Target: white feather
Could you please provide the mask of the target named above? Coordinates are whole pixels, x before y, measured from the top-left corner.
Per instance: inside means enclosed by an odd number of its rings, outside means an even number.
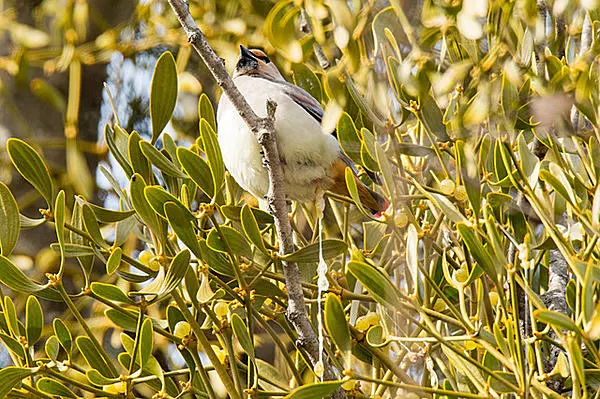
[[[333,136],[323,133],[320,124],[299,105],[292,100],[277,84],[261,78],[248,76],[239,76],[233,80],[256,114],[262,117],[266,117],[266,102],[269,98],[277,103],[275,118],[276,138],[281,158],[286,161],[283,165],[285,192],[289,199],[304,201],[314,200],[318,182],[327,177],[326,173],[339,156],[340,150],[338,142]],[[217,115],[218,137],[225,165],[238,184],[261,200],[267,193],[269,184],[267,172],[262,163],[262,158],[257,140],[228,99],[224,94],[219,102]]]

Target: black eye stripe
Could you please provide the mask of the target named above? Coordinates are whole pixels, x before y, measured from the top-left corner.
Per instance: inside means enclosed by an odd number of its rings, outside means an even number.
[[[270,63],[270,59],[265,55],[264,56],[262,55],[255,55],[255,57],[263,61],[267,64]]]

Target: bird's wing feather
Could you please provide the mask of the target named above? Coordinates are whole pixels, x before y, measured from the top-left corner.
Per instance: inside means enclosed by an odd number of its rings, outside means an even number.
[[[285,93],[296,103],[299,105],[316,120],[321,123],[324,113],[324,111],[319,102],[307,92],[303,89],[288,82],[283,82],[281,83]]]
[[[306,91],[298,86],[292,84],[288,82],[281,82],[284,91],[293,101],[304,109],[311,116],[321,124],[324,112],[324,111],[320,103]],[[356,170],[355,163],[344,153],[340,146],[340,157],[347,165],[351,167],[356,176],[359,172]],[[366,169],[364,170],[370,178],[375,182],[381,184],[379,176],[375,173]],[[337,138],[337,132],[334,130],[332,134]]]

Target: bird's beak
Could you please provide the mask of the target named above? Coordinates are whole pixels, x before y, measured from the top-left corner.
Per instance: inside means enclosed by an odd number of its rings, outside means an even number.
[[[247,58],[247,59],[256,60],[256,58],[247,48],[242,45],[240,45],[240,59]]]

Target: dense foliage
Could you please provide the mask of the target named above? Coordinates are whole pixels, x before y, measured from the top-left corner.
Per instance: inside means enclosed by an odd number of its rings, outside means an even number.
[[[365,174],[361,178],[388,199],[392,207],[378,219],[361,207],[353,178],[347,177],[350,198],[327,195],[322,232],[314,204],[292,204],[290,215],[298,250],[284,259],[299,262],[305,278],[303,286],[313,324],[324,337],[324,358],[339,372],[337,381],[319,382],[319,371],[309,367],[285,313],[287,299],[272,216],[241,190],[224,169],[215,132],[214,100],[219,94],[197,63],[167,2],[139,3],[130,23],[112,28],[86,44],[85,25],[90,23],[87,0],[69,1],[50,34],[27,25],[11,24],[11,10],[1,13],[2,29],[10,32],[14,51],[0,62],[13,80],[28,80],[27,67],[44,67],[48,74],[70,71],[68,99],[40,78],[30,86],[64,113],[66,142],[76,144],[81,65],[105,62],[117,50],[129,56],[162,42],[172,48],[158,57],[149,91],[149,129],[137,132],[120,125],[118,106],[102,134],[108,151],[97,173],[111,185],[108,203],[94,203],[91,178],[77,145],[66,145],[66,169],[48,164],[36,139],[8,139],[0,195],[0,339],[13,364],[0,370],[0,397],[233,397],[277,397],[312,398],[326,396],[341,386],[349,397],[550,397],[598,397],[600,385],[600,250],[600,151],[599,6],[598,1],[459,1],[389,2],[369,1],[191,1],[191,12],[229,69],[233,66],[239,42],[264,49],[293,82],[305,88],[325,106],[324,129],[336,132],[344,151],[362,169],[378,173],[378,185]],[[41,229],[56,240],[32,262],[13,249],[30,229]],[[17,173],[34,187],[33,201],[43,204],[36,218],[24,216],[10,182]],[[182,97],[191,93],[198,97],[198,127],[182,117]],[[329,288],[319,301],[315,273],[321,255],[327,264]],[[48,16],[58,1],[44,1],[39,15]]]

